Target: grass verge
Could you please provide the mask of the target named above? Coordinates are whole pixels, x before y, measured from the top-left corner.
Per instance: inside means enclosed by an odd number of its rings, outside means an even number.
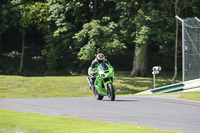
[[[90,90],[89,89],[85,76],[67,76],[69,77],[59,76],[37,77],[33,77],[13,76],[9,76],[1,75],[0,78],[0,98],[29,98],[50,97],[77,97],[88,96],[92,96],[92,94]]]
[[[145,95],[139,95],[142,96],[151,96],[156,97],[171,98],[186,99],[187,100],[200,101],[200,91],[195,91],[193,92],[178,92],[168,93],[154,94],[145,94],[147,95],[143,94]]]
[[[184,99],[197,101],[200,101],[200,91],[196,91],[192,92],[183,92],[178,94],[182,94],[177,98]]]
[[[1,117],[0,126],[0,132],[5,133],[36,133],[89,133],[93,132],[98,133],[106,132],[113,133],[162,133],[178,133],[175,131],[170,131],[154,129],[149,127],[141,127],[134,124],[120,124],[104,122],[93,121],[91,120],[87,120],[76,118],[65,117],[55,116],[51,116],[35,113],[25,113],[0,109],[0,119]]]
[[[52,97],[88,97],[93,96],[93,94],[89,88],[89,86],[86,80],[86,75],[84,76],[53,76],[35,77],[13,76],[0,75],[0,98],[29,98]],[[125,95],[132,94],[149,89],[153,89],[153,81],[152,77],[130,77],[128,76],[129,72],[116,72],[115,80],[114,85],[116,93],[116,95]],[[171,84],[171,80],[172,74],[167,72],[164,72],[159,75],[157,75],[156,84],[157,87]]]

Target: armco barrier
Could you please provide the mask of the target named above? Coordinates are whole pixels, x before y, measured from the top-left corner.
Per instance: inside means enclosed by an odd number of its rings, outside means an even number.
[[[184,86],[184,84],[182,83],[178,83],[170,85],[160,87],[153,89],[151,89],[152,93],[156,94],[163,93],[173,92],[178,91],[182,91]]]
[[[195,88],[198,90],[200,90],[200,78],[198,79],[196,79],[192,80],[179,83],[169,85],[160,87],[153,89],[147,90],[136,94],[134,95],[149,94],[156,94],[163,93],[174,92],[179,91],[188,90],[192,89],[194,92]]]

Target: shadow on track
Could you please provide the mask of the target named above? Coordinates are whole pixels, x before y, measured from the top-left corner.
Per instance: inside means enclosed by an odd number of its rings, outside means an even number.
[[[107,99],[105,100],[101,100],[104,101],[117,102],[138,102],[140,100],[117,100],[111,101]]]

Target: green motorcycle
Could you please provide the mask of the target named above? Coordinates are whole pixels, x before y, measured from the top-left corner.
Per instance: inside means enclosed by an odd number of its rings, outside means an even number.
[[[115,99],[115,91],[113,86],[114,76],[114,70],[112,66],[107,64],[108,63],[102,63],[98,65],[95,71],[96,72],[95,74],[96,78],[94,82],[94,88],[93,92],[95,96],[96,99],[98,100],[102,100],[104,96],[108,96],[111,101],[114,101]],[[91,72],[91,66],[89,69],[89,77],[86,77],[86,78],[91,89],[92,91],[92,83],[90,82],[91,80],[92,75]]]

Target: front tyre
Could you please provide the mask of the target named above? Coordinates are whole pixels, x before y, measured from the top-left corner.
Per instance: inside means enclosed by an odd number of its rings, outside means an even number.
[[[98,100],[102,100],[104,96],[99,95],[96,89],[95,89],[93,93],[94,93],[96,99]]]
[[[115,99],[115,91],[113,86],[112,83],[109,83],[108,86],[108,96],[111,101],[114,101]]]

